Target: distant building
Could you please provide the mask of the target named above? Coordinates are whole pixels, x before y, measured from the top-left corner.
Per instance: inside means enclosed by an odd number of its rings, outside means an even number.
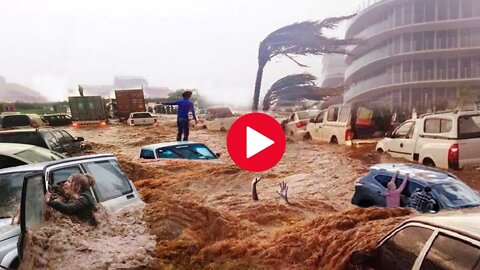
[[[115,76],[114,79],[114,88],[118,90],[121,89],[137,89],[141,88],[146,89],[148,88],[148,82],[143,77],[133,76]]]
[[[0,76],[0,102],[25,102],[29,103],[40,102],[45,102],[48,100],[36,91],[22,85],[15,83],[7,83],[4,77]]]
[[[336,87],[343,84],[345,71],[346,70],[345,55],[335,54],[328,54],[323,57],[323,62],[322,75],[320,79],[321,83],[320,86],[325,88]]]
[[[345,83],[350,87],[343,97],[346,103],[376,103],[394,110],[408,111],[415,108],[419,112],[426,112],[434,109],[441,102],[448,102],[447,107],[454,107],[461,89],[467,86],[471,88],[473,93],[478,96],[480,92],[480,0],[384,0],[376,2],[360,12],[351,23],[346,34],[346,38],[356,38],[363,41],[352,49],[346,60],[348,67],[345,74]]]

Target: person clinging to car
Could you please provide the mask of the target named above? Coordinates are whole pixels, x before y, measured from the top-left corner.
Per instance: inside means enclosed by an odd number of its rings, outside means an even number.
[[[387,190],[385,194],[386,200],[386,204],[387,208],[393,208],[400,207],[400,196],[406,185],[408,183],[409,175],[407,174],[400,186],[397,189],[395,182],[399,175],[399,172],[395,172],[397,173],[392,177],[391,181],[387,184]]]
[[[74,198],[73,202],[69,203],[65,203],[58,200],[52,200],[50,191],[46,193],[44,198],[47,205],[64,214],[78,217],[80,220],[85,221],[93,225],[98,225],[93,213],[96,209],[96,202],[90,190],[95,184],[94,178],[88,174],[78,174],[78,173],[70,176],[63,186],[63,191]]]

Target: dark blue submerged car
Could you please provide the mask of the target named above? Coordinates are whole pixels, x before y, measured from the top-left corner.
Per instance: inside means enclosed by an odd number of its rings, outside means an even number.
[[[370,172],[355,183],[355,192],[351,203],[361,207],[380,206],[385,208],[386,202],[385,195],[387,184],[398,170],[400,174],[396,181],[397,188],[401,184],[406,174],[410,175],[409,181],[401,194],[401,207],[407,207],[409,199],[412,194],[417,188],[422,189],[427,186],[431,187],[432,191],[431,193],[437,203],[435,211],[446,209],[455,209],[475,207],[480,205],[480,195],[469,187],[454,175],[428,167],[418,165],[404,164],[379,164],[371,167]]]

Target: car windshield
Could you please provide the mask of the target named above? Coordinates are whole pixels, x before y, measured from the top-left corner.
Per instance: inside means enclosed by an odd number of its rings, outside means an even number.
[[[471,115],[469,116],[463,116],[459,117],[459,138],[462,139],[480,138],[480,115]]]
[[[31,162],[32,163],[44,162],[49,161],[60,159],[61,159],[61,156],[51,151],[41,148],[36,148],[35,147],[16,153],[15,155]]]
[[[297,113],[300,120],[304,120],[314,118],[319,114],[319,111],[302,111]]]
[[[438,184],[432,186],[432,192],[436,199],[447,208],[461,208],[479,206],[480,204],[480,199],[479,195],[467,186],[461,182],[451,182]]]
[[[132,115],[132,118],[152,118],[152,116],[148,113],[136,113]]]
[[[21,172],[23,173],[18,173],[0,174],[0,218],[9,218],[13,217],[18,214],[20,203],[23,181],[24,177],[31,172]]]
[[[189,145],[184,145],[169,147],[160,148],[156,150],[158,158],[164,158],[183,159],[200,160],[217,159],[216,155],[212,152],[209,148],[202,144],[193,144]]]

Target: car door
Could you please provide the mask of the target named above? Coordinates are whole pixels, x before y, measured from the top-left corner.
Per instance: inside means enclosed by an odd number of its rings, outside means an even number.
[[[44,196],[46,189],[44,174],[40,172],[41,173],[35,173],[25,176],[23,183],[21,200],[20,215],[21,233],[19,237],[18,246],[19,257],[22,258],[23,254],[23,247],[26,241],[30,239],[32,231],[39,227],[44,221],[45,207]]]
[[[415,123],[412,119],[412,121],[408,121],[399,126],[394,132],[391,139],[386,142],[387,150],[385,150],[395,157],[406,158],[411,160],[413,159],[413,155],[415,144],[415,138],[413,138],[414,131],[415,127]]]
[[[292,136],[293,134],[293,130],[295,122],[295,113],[292,113],[289,117],[287,122],[285,126],[285,134],[288,136]]]
[[[421,255],[424,254],[425,250],[429,245],[433,236],[433,230],[429,228],[417,226],[407,225],[407,226],[400,228],[384,240],[382,242],[377,249],[375,257],[372,261],[372,269],[388,269],[405,270],[418,269],[418,266],[421,262]]]
[[[59,130],[55,130],[51,132],[55,137],[61,146],[64,150],[64,151],[69,153],[70,154],[75,152],[74,150],[74,146],[71,144],[73,143],[72,140],[69,140],[63,136],[63,135]]]
[[[322,111],[317,117],[314,121],[314,126],[311,135],[313,140],[321,141],[322,139],[323,128],[323,124],[326,112],[327,111]]]
[[[63,136],[63,137],[70,146],[71,147],[71,151],[72,153],[76,153],[82,150],[83,148],[83,140],[81,141],[76,140],[71,134],[64,130],[59,130],[59,131]]]
[[[467,164],[471,164],[476,165],[480,164],[480,152],[477,150],[480,149],[480,115],[465,115],[458,118],[458,133],[459,145],[459,158],[461,165]]]
[[[59,141],[56,136],[54,136],[52,132],[48,131],[44,132],[42,132],[43,139],[44,139],[50,150],[52,150],[61,153],[67,153],[69,152],[65,150],[62,145]]]

